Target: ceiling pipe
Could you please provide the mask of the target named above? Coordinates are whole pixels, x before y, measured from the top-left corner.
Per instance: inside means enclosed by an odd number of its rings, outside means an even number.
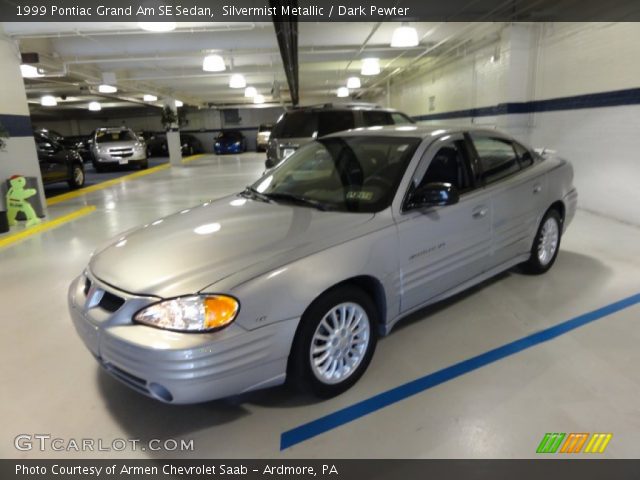
[[[48,32],[36,34],[8,34],[10,38],[19,40],[26,39],[68,38],[73,37],[117,36],[128,35],[157,35],[157,33],[139,29],[134,29],[130,30],[102,31],[88,31],[76,30],[68,32]],[[191,33],[219,33],[241,31],[250,31],[256,29],[256,23],[243,24],[213,27],[187,28],[164,32],[162,34]]]
[[[298,53],[298,23],[296,15],[282,15],[275,12],[272,18],[279,47],[285,73],[289,87],[292,104],[296,107],[299,103]],[[276,12],[282,11],[281,6],[297,7],[298,3],[297,0],[270,0],[270,6],[275,8]]]

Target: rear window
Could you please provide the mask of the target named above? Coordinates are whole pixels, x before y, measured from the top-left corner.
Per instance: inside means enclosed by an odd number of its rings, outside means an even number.
[[[317,136],[320,137],[333,133],[354,128],[355,126],[354,115],[352,111],[323,111],[318,113],[319,118],[318,121],[318,131]]]
[[[242,134],[239,132],[230,131],[232,132],[222,132],[218,135],[218,139],[239,140],[242,138]]]
[[[272,132],[272,137],[277,138],[312,137],[317,130],[317,114],[310,111],[294,111],[285,113],[281,120],[277,123]]]
[[[381,126],[390,125],[394,123],[391,116],[390,112],[380,111],[362,111],[364,126]]]

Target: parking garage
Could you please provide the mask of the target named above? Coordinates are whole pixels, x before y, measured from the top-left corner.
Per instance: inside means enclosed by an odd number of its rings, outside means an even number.
[[[637,182],[640,115],[640,22],[498,21],[467,22],[415,21],[291,22],[284,18],[231,22],[5,22],[1,24],[0,161],[0,259],[2,306],[3,458],[38,459],[409,459],[538,459],[545,455],[616,459],[638,457],[639,338],[640,216]],[[88,438],[106,448],[55,449],[51,438],[66,446]]]

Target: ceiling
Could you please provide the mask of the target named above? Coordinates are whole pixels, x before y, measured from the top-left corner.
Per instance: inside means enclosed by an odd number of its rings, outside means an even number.
[[[288,88],[273,23],[179,23],[175,32],[151,33],[140,29],[136,23],[25,23],[3,23],[3,29],[16,43],[22,53],[36,52],[41,56],[39,65],[47,75],[37,79],[24,79],[32,112],[43,114],[47,111],[86,111],[89,101],[100,101],[103,108],[145,108],[162,106],[164,98],[176,98],[193,107],[253,106],[251,100],[244,97],[244,89],[230,89],[228,84],[231,73],[243,73],[249,86],[253,86],[265,97],[266,105],[290,103]],[[345,85],[347,77],[354,75],[362,77],[362,88],[351,92],[352,98],[366,99],[381,94],[388,78],[430,64],[435,64],[459,53],[461,48],[485,38],[493,38],[503,25],[496,23],[411,23],[418,31],[421,45],[408,49],[390,48],[392,31],[401,24],[390,22],[300,23],[298,27],[299,87],[302,105],[336,100],[336,88]],[[223,55],[227,69],[220,73],[203,72],[202,60],[209,52]],[[361,60],[367,57],[378,57],[383,71],[379,75],[368,77],[360,75]],[[118,93],[110,95],[97,93],[97,86],[103,82],[103,74],[115,74]],[[57,97],[58,107],[40,107],[40,97],[47,94]],[[158,95],[158,102],[150,103],[142,101],[143,94]]]

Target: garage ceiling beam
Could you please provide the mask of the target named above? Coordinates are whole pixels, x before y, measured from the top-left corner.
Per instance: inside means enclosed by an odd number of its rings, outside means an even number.
[[[274,14],[272,17],[285,73],[290,93],[292,104],[296,107],[299,103],[298,53],[298,25],[297,18],[293,15],[288,15]],[[281,6],[297,7],[297,0],[270,0],[270,7],[276,7],[276,12],[282,11]]]

